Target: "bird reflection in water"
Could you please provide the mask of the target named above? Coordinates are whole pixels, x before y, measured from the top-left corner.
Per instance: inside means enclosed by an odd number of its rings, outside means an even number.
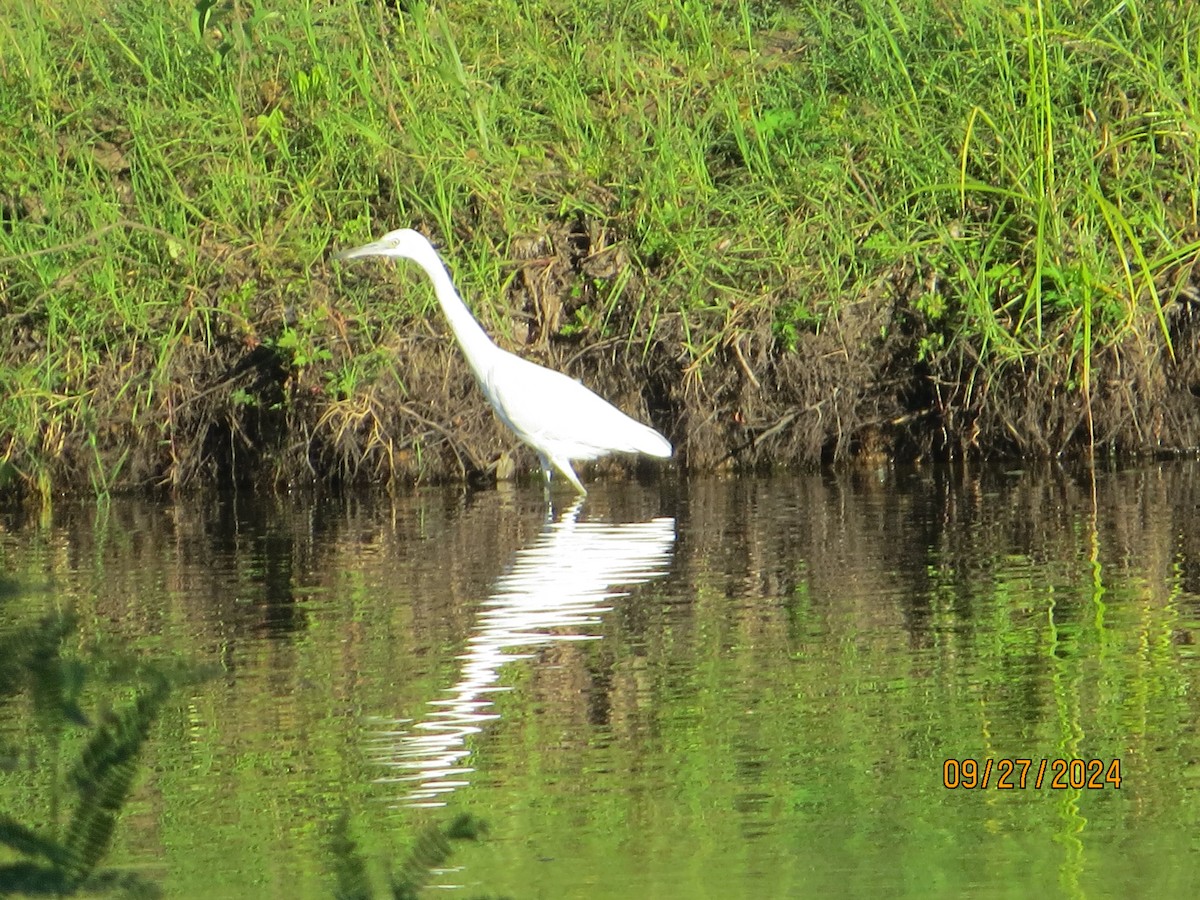
[[[463,657],[462,676],[446,697],[430,702],[436,709],[420,722],[403,724],[378,734],[375,759],[395,771],[380,781],[403,783],[409,788],[399,799],[407,806],[445,806],[446,796],[464,784],[469,773],[467,737],[481,731],[485,723],[498,717],[489,694],[509,689],[498,684],[500,667],[505,663],[535,656],[534,650],[559,641],[598,640],[601,616],[633,587],[666,574],[675,538],[675,520],[669,517],[622,525],[578,520],[584,498],[580,497],[557,521],[549,520],[533,545],[516,553],[511,571],[500,579],[479,614],[476,628]]]

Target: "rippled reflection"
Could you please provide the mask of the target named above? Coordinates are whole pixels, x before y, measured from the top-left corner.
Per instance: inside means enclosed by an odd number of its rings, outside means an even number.
[[[474,769],[463,762],[470,753],[467,737],[482,730],[484,722],[497,718],[489,694],[508,689],[497,684],[502,664],[533,656],[532,649],[556,642],[598,639],[595,627],[614,600],[626,595],[630,589],[666,572],[675,538],[675,519],[658,518],[642,523],[613,524],[578,520],[583,502],[581,497],[556,521],[548,521],[534,545],[516,552],[511,572],[499,579],[490,598],[484,603],[463,661],[461,678],[445,697],[429,703],[437,709],[421,722],[398,721],[377,736],[376,760],[399,773],[380,780],[411,785],[400,801],[410,806],[443,806],[447,795],[466,783],[464,777]]]

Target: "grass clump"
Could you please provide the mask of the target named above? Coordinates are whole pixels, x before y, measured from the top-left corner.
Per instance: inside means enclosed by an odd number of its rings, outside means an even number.
[[[1191,387],[1199,382],[1191,323],[1196,253],[1199,16],[1186,4],[1024,4],[849,3],[531,2],[292,4],[27,0],[0,13],[0,313],[13,340],[0,355],[0,454],[10,481],[44,493],[85,483],[100,492],[149,483],[184,486],[202,479],[405,478],[486,471],[508,445],[454,354],[423,285],[378,269],[343,276],[327,263],[329,249],[412,224],[440,240],[471,307],[499,342],[573,373],[672,435],[689,467],[804,461],[856,452],[1061,451],[1072,446],[1142,451],[1199,444]]]

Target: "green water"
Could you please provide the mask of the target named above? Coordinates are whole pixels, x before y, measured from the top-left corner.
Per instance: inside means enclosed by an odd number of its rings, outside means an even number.
[[[1200,626],[1200,468],[1177,463],[1119,471],[887,471],[851,475],[691,481],[654,487],[596,484],[581,509],[558,509],[547,524],[539,490],[277,499],[227,496],[162,503],[59,504],[44,520],[12,512],[0,520],[0,633],[68,608],[79,617],[67,649],[93,672],[80,704],[94,721],[129,694],[112,659],[183,660],[209,669],[207,678],[177,687],[155,720],[105,865],[139,873],[171,897],[333,897],[338,817],[378,889],[401,866],[418,832],[468,811],[489,825],[482,841],[457,843],[426,894],[463,897],[1196,896],[1200,842],[1197,631]],[[85,738],[75,725],[56,744],[28,696],[0,699],[0,813],[48,833],[68,815],[72,794],[56,786]],[[1031,759],[1024,788],[998,789],[1005,759]],[[1068,759],[1099,760],[1092,787],[1072,787]],[[947,789],[946,774],[960,779],[992,760],[988,787]]]

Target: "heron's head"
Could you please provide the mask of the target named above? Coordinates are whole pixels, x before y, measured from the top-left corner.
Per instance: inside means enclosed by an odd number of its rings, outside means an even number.
[[[409,259],[428,267],[431,260],[437,260],[437,254],[429,240],[418,232],[412,229],[405,228],[391,231],[378,240],[355,248],[341,251],[335,255],[335,259],[345,260],[369,256],[380,256]]]

